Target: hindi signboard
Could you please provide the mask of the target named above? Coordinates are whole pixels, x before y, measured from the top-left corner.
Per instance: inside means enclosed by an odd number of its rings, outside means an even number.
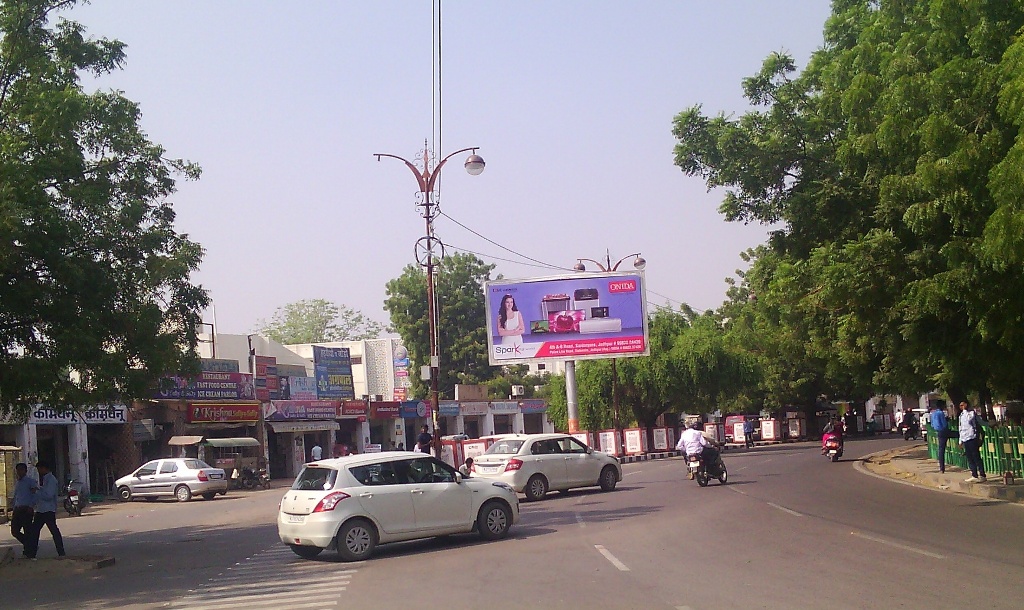
[[[354,399],[354,390],[350,354],[348,348],[332,348],[313,345],[314,367],[318,399]]]

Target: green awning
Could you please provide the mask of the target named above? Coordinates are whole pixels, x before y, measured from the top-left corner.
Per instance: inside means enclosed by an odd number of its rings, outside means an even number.
[[[239,437],[237,438],[207,438],[204,442],[205,445],[213,447],[257,447],[261,445],[257,439],[246,437]]]

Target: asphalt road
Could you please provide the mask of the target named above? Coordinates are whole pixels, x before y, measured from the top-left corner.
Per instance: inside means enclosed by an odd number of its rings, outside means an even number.
[[[281,490],[235,493],[214,501],[138,503],[100,507],[82,517],[60,520],[70,554],[114,554],[115,567],[79,573],[26,574],[0,570],[0,607],[9,608],[83,608],[344,608],[549,608],[706,610],[724,608],[1024,608],[1024,507],[907,486],[863,474],[853,467],[857,457],[897,445],[897,439],[850,440],[844,460],[834,465],[821,456],[815,444],[780,445],[724,454],[731,482],[702,488],[686,478],[679,458],[624,465],[624,480],[614,493],[586,490],[552,495],[540,503],[524,503],[522,518],[507,540],[485,544],[472,535],[385,546],[370,561],[346,565],[328,553],[313,561],[300,560],[277,542],[273,522]],[[53,547],[44,531],[40,556],[53,556]]]

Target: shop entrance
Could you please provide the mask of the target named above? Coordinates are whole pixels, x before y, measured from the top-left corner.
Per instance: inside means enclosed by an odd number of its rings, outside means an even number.
[[[507,414],[496,414],[493,416],[494,422],[494,434],[510,434],[514,433],[513,426],[514,416]]]
[[[68,457],[68,439],[67,426],[55,425],[36,425],[37,442],[39,459],[48,462],[53,465],[53,473],[59,482],[66,481],[70,468]]]

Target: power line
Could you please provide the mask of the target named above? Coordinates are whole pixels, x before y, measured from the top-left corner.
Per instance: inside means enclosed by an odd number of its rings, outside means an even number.
[[[574,269],[564,267],[552,264],[527,256],[509,248],[487,237],[463,224],[442,211],[438,211],[438,215],[445,217],[460,227],[480,238],[503,250],[544,267],[566,271],[574,271]],[[516,261],[507,261],[510,262],[518,262]]]

